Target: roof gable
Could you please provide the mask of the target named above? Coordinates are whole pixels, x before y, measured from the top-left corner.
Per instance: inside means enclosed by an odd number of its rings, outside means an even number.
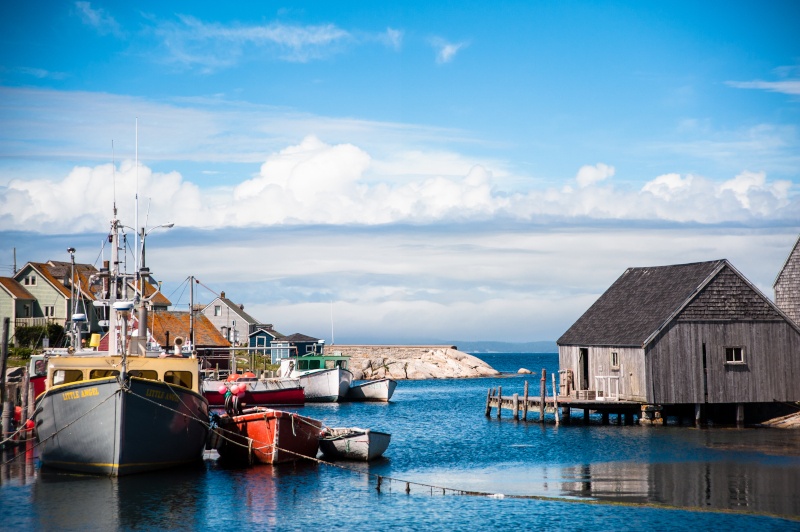
[[[773,288],[777,287],[778,283],[781,281],[783,276],[788,273],[791,268],[796,269],[800,268],[800,237],[799,235],[792,249],[786,259],[773,284]]]
[[[14,299],[29,300],[34,300],[35,298],[23,285],[13,278],[5,277],[0,277],[0,287]]]
[[[560,345],[591,345],[642,346],[649,337],[669,321],[711,277],[728,263],[724,260],[656,267],[629,268],[600,297],[556,342]]]
[[[320,342],[319,339],[315,338],[299,333],[295,333],[288,336],[279,337],[277,340],[284,342],[314,343]]]
[[[246,312],[244,310],[242,306],[236,304],[232,301],[224,296],[224,291],[223,295],[218,297],[203,308],[203,312],[213,306],[218,302],[224,305],[247,323],[252,325],[260,323],[260,322]]]

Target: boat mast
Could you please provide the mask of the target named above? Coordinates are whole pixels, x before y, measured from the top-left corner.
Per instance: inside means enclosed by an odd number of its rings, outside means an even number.
[[[194,276],[190,276],[190,323],[189,340],[191,344],[190,348],[193,356],[195,347],[194,344],[194,302],[193,297],[195,280]]]
[[[115,306],[117,299],[119,268],[119,258],[118,225],[116,204],[114,202],[113,215],[110,234],[111,240],[111,261],[109,273],[110,280],[109,301],[109,334],[108,351],[110,356],[117,356],[119,353],[118,347],[117,318],[117,310]]]

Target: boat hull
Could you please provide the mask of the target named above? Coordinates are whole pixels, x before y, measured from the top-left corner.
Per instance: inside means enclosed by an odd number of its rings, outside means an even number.
[[[189,389],[152,380],[131,378],[127,390],[123,390],[116,378],[81,381],[55,387],[45,392],[37,402],[36,426],[42,465],[78,472],[119,476],[172,467],[201,461],[207,435],[208,404],[202,396]]]
[[[246,385],[246,391],[240,398],[240,402],[248,407],[267,406],[300,406],[305,404],[305,392],[298,379],[276,379],[272,381],[265,381],[238,382],[238,386]],[[203,381],[203,394],[212,408],[224,408],[225,400],[225,394],[219,393],[219,388],[226,383],[217,380]]]
[[[328,435],[319,440],[320,449],[326,458],[336,460],[346,460],[369,461],[379,457],[385,452],[389,445],[392,436],[387,433],[357,428],[353,428],[338,428],[328,429]]]
[[[388,402],[391,398],[397,385],[396,380],[385,378],[351,385],[347,391],[346,398],[347,401],[365,401]]]
[[[352,381],[352,373],[348,370],[337,368],[329,369],[313,370],[305,373],[293,374],[293,377],[300,379],[300,385],[305,389],[305,402],[338,402],[344,400],[345,397]]]
[[[318,451],[322,422],[311,418],[288,412],[263,408],[253,408],[241,415],[233,416],[222,416],[211,438],[212,446],[217,449],[221,458],[238,463],[251,464],[255,463],[274,464],[298,460],[305,457],[314,458]]]

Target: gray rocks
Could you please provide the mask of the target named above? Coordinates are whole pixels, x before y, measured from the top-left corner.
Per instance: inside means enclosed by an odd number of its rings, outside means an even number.
[[[340,346],[326,346],[326,355],[338,352],[351,357],[350,367],[354,380],[390,378],[397,380],[412,379],[416,380],[423,379],[462,378],[492,376],[500,374],[479,358],[446,346]]]

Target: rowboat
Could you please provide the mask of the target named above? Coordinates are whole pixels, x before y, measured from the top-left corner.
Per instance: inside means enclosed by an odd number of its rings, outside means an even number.
[[[391,398],[397,385],[395,380],[388,378],[372,380],[357,383],[352,383],[345,396],[345,400],[350,401],[365,401],[388,402]]]
[[[243,409],[242,414],[218,416],[209,439],[210,446],[216,449],[222,459],[237,463],[250,465],[254,463],[274,464],[316,457],[318,451],[322,422],[299,414],[259,407]]]
[[[381,456],[386,450],[390,443],[391,435],[387,433],[354,427],[349,428],[327,428],[319,442],[320,449],[326,458],[336,460],[341,459],[345,460],[370,461]]]

